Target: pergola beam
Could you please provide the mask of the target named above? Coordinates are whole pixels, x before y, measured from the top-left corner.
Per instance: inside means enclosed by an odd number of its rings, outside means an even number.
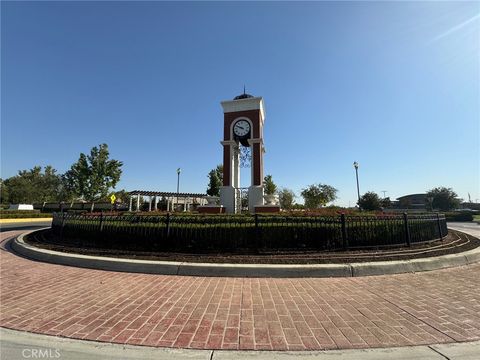
[[[164,197],[167,201],[167,211],[175,211],[175,206],[179,206],[173,200],[173,198],[181,198],[183,201],[184,210],[187,211],[189,207],[192,202],[192,198],[199,198],[201,199],[207,197],[207,194],[195,193],[186,193],[166,192],[149,191],[141,190],[135,190],[128,193],[130,197],[130,203],[129,210],[132,211],[132,207],[133,197],[136,197],[136,202],[137,204],[136,211],[140,211],[140,207],[141,197],[145,196],[149,196],[148,207],[148,211],[157,210],[157,205],[160,197]]]

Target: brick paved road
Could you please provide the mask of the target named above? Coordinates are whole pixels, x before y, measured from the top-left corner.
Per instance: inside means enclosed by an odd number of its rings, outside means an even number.
[[[1,285],[1,303],[0,326],[20,330],[89,340],[157,346],[205,349],[257,349],[292,350],[383,347],[476,340],[480,339],[480,264],[433,272],[357,278],[281,279],[221,278],[187,277],[121,273],[75,268],[36,262],[21,258],[2,249],[0,253]],[[14,232],[1,233],[1,240],[9,238]]]

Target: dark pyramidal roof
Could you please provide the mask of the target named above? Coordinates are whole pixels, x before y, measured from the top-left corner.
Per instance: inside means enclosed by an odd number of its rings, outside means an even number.
[[[232,100],[237,100],[249,98],[253,98],[255,96],[245,93],[245,92],[242,94],[237,96]]]

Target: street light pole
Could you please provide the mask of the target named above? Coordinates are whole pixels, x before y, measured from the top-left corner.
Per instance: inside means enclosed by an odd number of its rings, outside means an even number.
[[[356,176],[357,190],[358,204],[359,206],[360,198],[359,184],[358,173],[358,169],[359,165],[358,162],[355,161],[353,164],[354,167],[356,172]]]
[[[181,170],[181,168],[177,168],[177,191],[176,204],[177,209],[178,207],[179,190],[179,182]]]

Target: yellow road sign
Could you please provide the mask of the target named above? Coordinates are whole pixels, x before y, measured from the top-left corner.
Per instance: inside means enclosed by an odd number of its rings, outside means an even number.
[[[112,194],[110,198],[111,202],[111,204],[114,204],[116,199],[116,198],[115,194]]]

